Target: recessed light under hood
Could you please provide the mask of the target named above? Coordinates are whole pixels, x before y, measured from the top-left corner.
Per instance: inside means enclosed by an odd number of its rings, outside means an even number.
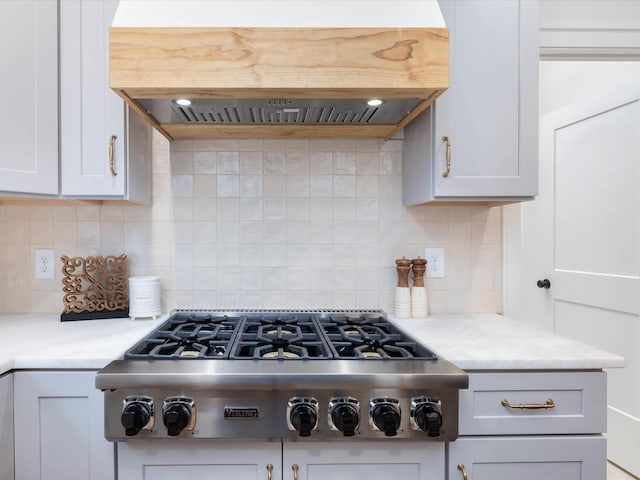
[[[389,138],[426,108],[449,86],[449,39],[436,0],[222,0],[154,2],[152,10],[144,0],[121,0],[110,34],[110,83],[112,88],[169,139],[206,138]]]

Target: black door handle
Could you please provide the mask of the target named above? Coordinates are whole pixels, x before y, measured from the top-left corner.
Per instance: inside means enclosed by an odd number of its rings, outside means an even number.
[[[545,278],[544,280],[538,280],[537,283],[538,288],[542,288],[549,289],[551,285],[550,280]]]

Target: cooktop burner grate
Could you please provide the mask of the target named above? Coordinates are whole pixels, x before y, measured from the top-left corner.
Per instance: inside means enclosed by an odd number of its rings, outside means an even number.
[[[242,317],[216,316],[208,314],[187,313],[185,314],[175,314],[150,334],[139,342],[126,352],[125,359],[140,359],[144,360],[157,359],[219,359],[228,357],[228,346],[233,339]]]
[[[437,360],[436,356],[426,348],[409,337],[388,321],[383,312],[379,311],[352,312],[339,310],[335,311],[320,311],[308,310],[291,312],[278,310],[226,312],[210,311],[178,310],[165,322],[125,353],[125,360],[195,359],[257,359],[274,360],[379,359],[408,359]]]

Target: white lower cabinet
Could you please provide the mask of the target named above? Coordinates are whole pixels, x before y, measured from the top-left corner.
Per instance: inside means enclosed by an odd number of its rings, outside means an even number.
[[[235,443],[212,441],[185,441],[178,439],[176,440],[141,441],[122,442],[117,444],[118,458],[118,480],[165,480],[183,478],[196,478],[202,480],[256,480],[279,479],[282,474],[281,466],[282,450],[280,441],[270,443],[260,442]]]
[[[606,396],[606,374],[601,371],[560,371],[469,373],[469,388],[460,392],[459,430],[460,436],[448,446],[448,480],[501,480],[505,479],[532,480],[602,480],[606,478]]]
[[[315,442],[287,443],[243,442],[223,443],[216,441],[185,442],[180,440],[157,440],[159,441],[123,442],[118,444],[118,480],[165,480],[179,478],[242,480],[385,480],[396,478],[407,480],[428,480],[445,478],[444,443],[414,444],[392,440],[383,443],[365,442]]]
[[[391,440],[383,443],[373,442],[335,442],[315,444],[285,443],[283,450],[283,480],[387,480],[391,479],[414,480],[444,479],[445,459],[444,452],[445,444],[440,442],[404,442]]]
[[[606,440],[604,436],[525,436],[503,437],[462,437],[450,444],[449,454],[448,479],[456,480],[604,480],[606,476]]]
[[[13,374],[7,374],[0,377],[0,480],[14,480],[14,432],[13,409],[14,402],[13,399]]]
[[[15,465],[15,480],[114,480],[114,446],[104,438],[104,421],[103,394],[95,388],[95,371],[15,371],[14,377]]]

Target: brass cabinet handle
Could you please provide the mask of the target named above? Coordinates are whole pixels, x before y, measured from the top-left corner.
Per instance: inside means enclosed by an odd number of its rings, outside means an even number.
[[[267,476],[267,480],[272,480],[272,476],[273,466],[272,464],[267,464],[266,467],[268,475]]]
[[[550,409],[555,407],[554,401],[548,398],[544,404],[511,404],[508,400],[504,399],[501,401],[501,405],[508,408],[517,409]]]
[[[457,469],[462,473],[463,480],[467,480],[468,478],[466,470],[464,464],[461,463],[457,465]]]
[[[109,165],[112,177],[113,176],[117,176],[117,173],[114,166],[114,145],[116,138],[117,140],[117,135],[113,134],[110,136],[109,145]]]
[[[442,136],[442,141],[446,142],[446,171],[442,173],[442,177],[448,177],[450,173],[451,167],[451,144],[448,136]]]
[[[293,480],[297,480],[299,479],[298,475],[299,467],[297,464],[293,464],[292,466],[293,476]]]

